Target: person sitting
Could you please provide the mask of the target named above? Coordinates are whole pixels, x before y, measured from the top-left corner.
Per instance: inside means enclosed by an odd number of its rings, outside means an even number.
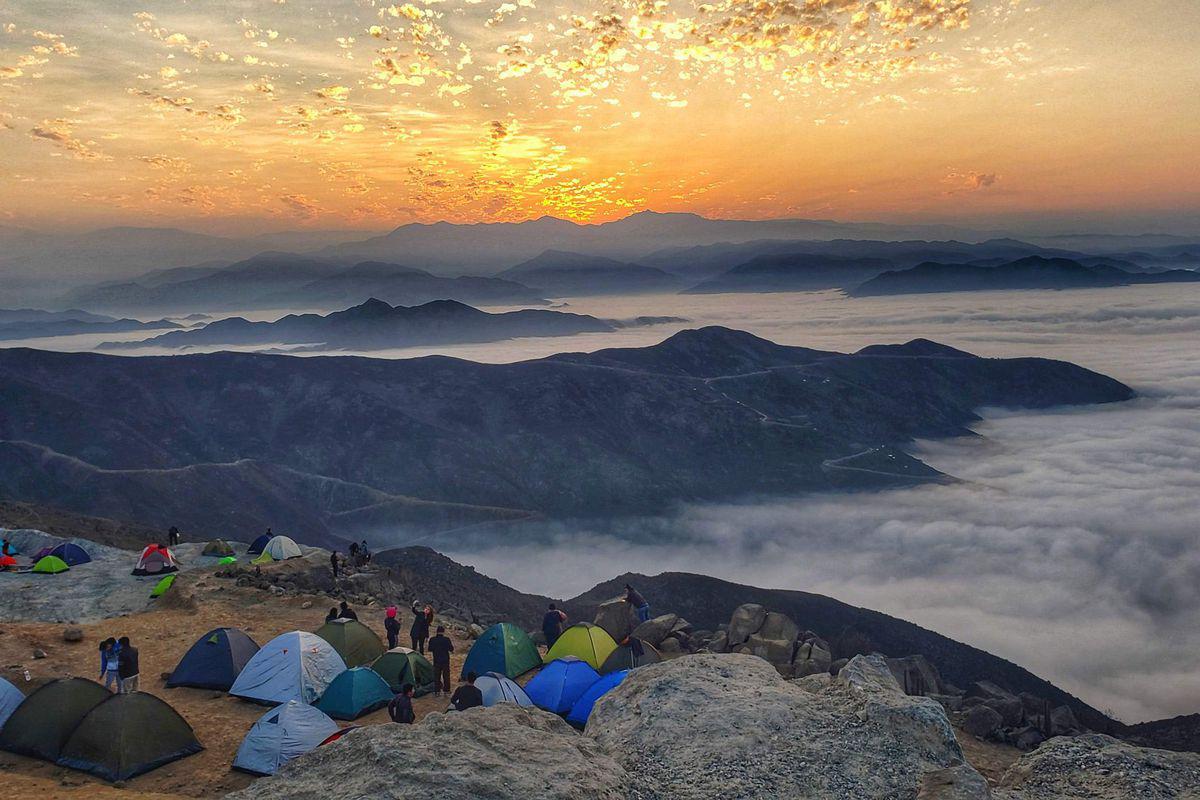
[[[348,606],[347,601],[341,601],[339,608],[339,612],[338,617],[342,619],[353,620],[357,620],[358,618],[356,612]]]
[[[414,694],[414,686],[410,683],[406,683],[401,688],[400,693],[394,696],[388,706],[388,713],[393,723],[404,724],[411,724],[415,722],[415,713],[412,702],[412,698]]]
[[[339,618],[339,609],[336,607],[332,607],[329,611],[325,619],[326,623],[332,622]]]
[[[483,706],[482,692],[474,685],[477,678],[476,672],[469,672],[466,677],[466,683],[459,685],[451,699],[451,704],[456,711],[464,711],[469,708]]]

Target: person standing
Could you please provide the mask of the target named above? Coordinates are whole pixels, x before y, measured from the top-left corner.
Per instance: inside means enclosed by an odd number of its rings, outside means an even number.
[[[335,581],[336,581],[339,575],[339,565],[338,554],[336,550],[331,551],[330,559],[332,574]]]
[[[626,594],[624,600],[632,606],[636,611],[640,622],[645,622],[649,620],[650,616],[650,607],[648,603],[641,594],[634,589],[630,584],[625,584]]]
[[[451,704],[456,711],[464,711],[469,708],[483,706],[482,692],[474,684],[478,676],[473,672],[469,672],[466,677],[466,682],[458,687],[451,699]]]
[[[397,608],[394,606],[389,606],[386,610],[384,626],[387,635],[388,647],[389,651],[397,646],[401,628],[400,624],[397,619]]]
[[[139,652],[131,643],[128,637],[121,637],[119,641],[120,651],[118,658],[119,690],[120,694],[129,694],[137,692],[139,688],[140,667],[139,662]]]
[[[100,679],[108,690],[115,693],[120,690],[119,661],[119,646],[115,639],[110,637],[100,643]]]
[[[171,526],[168,533],[169,546],[174,547],[178,545],[180,541],[180,530],[175,526]]]
[[[430,626],[428,617],[422,611],[416,610],[414,613],[414,620],[410,630],[411,647],[424,655],[427,641],[429,637]]]
[[[550,603],[547,611],[543,618],[542,626],[542,630],[547,642],[547,649],[551,648],[562,634],[563,627],[567,619],[567,615],[556,607],[556,603]]]
[[[415,722],[415,713],[412,702],[414,688],[412,684],[406,683],[401,688],[400,693],[394,696],[388,707],[388,713],[393,723],[404,724],[411,724]]]
[[[432,657],[435,676],[435,697],[450,693],[450,655],[454,650],[453,642],[445,635],[445,626],[438,626],[437,633],[429,642],[429,651]]]

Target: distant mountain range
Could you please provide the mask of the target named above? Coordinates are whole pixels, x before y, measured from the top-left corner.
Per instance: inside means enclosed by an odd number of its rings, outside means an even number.
[[[253,528],[303,517],[296,530],[313,537],[370,526],[403,537],[417,501],[505,511],[503,515],[612,516],[661,510],[681,501],[723,500],[853,486],[873,487],[940,479],[940,474],[899,448],[912,439],[965,434],[978,406],[1040,406],[1125,401],[1133,392],[1114,380],[1070,364],[1038,359],[984,359],[927,342],[849,355],[778,345],[737,330],[706,328],[682,332],[653,347],[569,354],[514,364],[480,364],[441,357],[400,360],[309,358],[231,353],[137,358],[13,349],[0,351],[0,438],[7,449],[0,461],[0,499],[53,502],[60,507],[159,524],[179,524],[204,535],[225,534],[228,514]]]
[[[655,292],[675,292],[682,286],[681,278],[656,268],[622,262],[608,258],[554,250],[546,250],[534,258],[498,273],[497,278],[513,280],[532,287],[549,296],[574,296]]]
[[[758,255],[749,261],[686,290],[690,294],[731,293],[744,292],[759,293],[820,290],[858,283],[879,274],[893,266],[891,261],[878,258],[853,258],[825,255],[797,254]]]
[[[393,306],[373,298],[357,306],[327,315],[312,314],[288,315],[273,322],[253,322],[240,317],[226,318],[192,330],[175,331],[142,341],[110,342],[100,345],[100,349],[134,349],[148,346],[178,348],[219,345],[296,344],[309,351],[334,350],[375,350],[423,345],[497,341],[511,338],[535,336],[564,336],[587,332],[614,331],[614,325],[590,316],[547,310],[524,310],[492,314],[455,301],[440,300],[413,307]]]
[[[51,312],[28,309],[0,309],[0,341],[7,341],[86,334],[100,334],[146,330],[178,329],[184,326],[167,320],[144,322],[133,319],[119,319],[93,314],[75,309],[61,312]]]
[[[1071,259],[1031,256],[1016,260],[992,265],[954,264],[926,262],[905,270],[888,271],[866,281],[849,292],[853,296],[862,296],[994,290],[1092,288],[1179,282],[1200,282],[1200,271],[1180,270],[1131,272],[1104,262],[1087,265]]]

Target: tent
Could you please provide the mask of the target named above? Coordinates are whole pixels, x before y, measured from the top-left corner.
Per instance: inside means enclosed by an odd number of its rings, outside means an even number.
[[[342,658],[348,668],[370,664],[385,652],[385,646],[375,632],[359,621],[339,618],[323,624],[315,633],[329,643]]]
[[[263,548],[260,556],[254,559],[254,563],[265,563],[269,561],[279,561],[303,556],[299,546],[290,538],[286,536],[275,536],[268,541]]]
[[[346,669],[346,665],[335,649],[325,640],[313,633],[295,631],[278,635],[260,649],[246,664],[229,690],[232,695],[263,703],[278,704],[294,700],[306,703],[315,703],[335,677]]]
[[[341,728],[324,739],[319,745],[322,746],[329,744],[341,738],[352,731],[359,729],[362,726],[350,725],[343,728]]]
[[[11,683],[0,677],[0,728],[1,730],[9,717],[23,701],[25,698],[23,693]]]
[[[524,690],[536,706],[556,714],[564,714],[570,711],[581,695],[600,678],[600,674],[588,663],[572,656],[553,661],[529,681]]]
[[[40,549],[32,556],[32,560],[35,562],[51,554],[54,550],[54,546],[48,546]]]
[[[532,701],[521,687],[506,676],[501,674],[492,672],[477,677],[475,685],[481,692],[483,696],[483,706],[489,707],[505,702],[514,703],[520,706],[530,707],[534,705]]]
[[[113,695],[98,683],[82,678],[65,678],[50,681],[32,693],[12,713],[0,733],[0,750],[54,762],[60,757],[64,745],[86,715],[95,707]]]
[[[584,692],[576,702],[566,717],[567,721],[582,728],[586,723],[596,702],[605,694],[620,684],[629,675],[629,670],[620,670],[603,676]]]
[[[538,667],[542,661],[535,644],[523,630],[511,623],[498,623],[488,628],[473,644],[465,660],[460,679],[464,679],[467,673],[474,672],[479,675],[489,672],[495,672],[514,678]]]
[[[639,639],[630,639],[628,644],[619,645],[606,659],[599,670],[601,674],[607,674],[618,670],[635,668],[661,662],[662,658],[659,652],[649,643]],[[641,652],[636,656],[635,651]]]
[[[62,766],[83,770],[109,781],[123,781],[203,750],[189,724],[168,704],[151,693],[136,693],[111,695],[88,712],[68,738],[56,763]]]
[[[549,663],[556,659],[571,655],[589,663],[593,668],[598,670],[617,645],[605,630],[589,623],[578,623],[566,629],[543,658],[544,663]]]
[[[178,569],[174,556],[169,549],[161,545],[151,544],[144,549],[132,573],[139,576],[160,574],[174,572]]]
[[[48,554],[59,558],[69,566],[75,566],[89,562],[92,560],[88,552],[78,545],[68,542],[55,546]]]
[[[206,544],[202,551],[203,556],[221,557],[233,555],[235,550],[226,542],[220,539],[216,539]]]
[[[371,664],[371,668],[385,680],[392,692],[399,692],[404,684],[409,683],[414,686],[416,696],[427,694],[434,690],[434,668],[430,661],[416,651],[408,648],[398,647],[384,653]]]
[[[248,554],[255,555],[261,554],[267,543],[274,537],[273,534],[265,533],[256,538],[250,545],[247,551]]]
[[[12,568],[18,566],[18,563],[15,558],[10,555],[3,556],[0,556],[0,568]]]
[[[238,559],[234,556],[225,556],[217,562],[222,565],[236,563]]]
[[[162,596],[165,592],[171,588],[177,576],[174,574],[170,574],[158,581],[154,588],[150,594],[150,598],[154,599]]]
[[[237,628],[217,628],[205,634],[196,641],[183,657],[172,673],[165,685],[169,688],[186,686],[190,687],[226,691],[230,689],[241,671],[259,649],[257,642]]]
[[[334,719],[353,720],[388,704],[394,695],[385,680],[369,667],[356,667],[344,671],[333,680],[315,706]]]
[[[338,725],[323,712],[316,708],[294,700],[267,711],[250,729],[239,748],[233,763],[233,768],[260,775],[272,775],[286,762],[316,748],[328,738],[338,732]],[[337,794],[336,787],[329,787],[331,796]]]
[[[69,570],[69,566],[61,559],[56,556],[48,555],[37,561],[32,570],[34,573],[45,574],[58,574]]]

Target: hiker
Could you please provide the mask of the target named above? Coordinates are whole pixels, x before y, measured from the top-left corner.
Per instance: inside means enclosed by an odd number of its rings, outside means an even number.
[[[474,684],[477,678],[476,672],[469,672],[466,677],[466,682],[458,687],[451,699],[451,704],[456,711],[464,711],[469,708],[483,706],[483,700],[482,693]]]
[[[359,551],[364,565],[369,564],[371,555],[365,539],[359,544]]]
[[[393,723],[404,724],[411,724],[415,722],[415,714],[412,703],[414,688],[411,683],[405,683],[401,688],[400,693],[394,696],[388,706],[388,713]]]
[[[634,589],[630,584],[625,584],[626,595],[624,600],[632,606],[636,611],[640,622],[645,622],[649,620],[650,616],[650,606],[641,594]]]
[[[429,637],[430,625],[429,618],[422,612],[414,608],[414,620],[410,630],[411,647],[423,655],[425,654],[426,641]]]
[[[454,647],[450,639],[445,634],[445,626],[437,626],[437,634],[429,642],[429,651],[432,657],[435,675],[435,697],[450,693],[450,654],[454,651]]]
[[[350,620],[357,620],[358,618],[356,612],[348,606],[347,602],[343,600],[340,604],[339,609],[338,618]]]
[[[120,646],[120,652],[118,658],[119,690],[120,694],[127,694],[136,693],[139,689],[139,652],[131,643],[128,637],[121,637],[118,642]]]
[[[330,559],[333,578],[336,580],[339,574],[339,569],[338,554],[336,550],[333,550],[330,555]]]
[[[173,547],[178,545],[180,541],[180,530],[175,526],[171,526],[168,533],[168,538],[169,546]]]
[[[329,611],[325,619],[325,623],[333,622],[339,618],[339,609],[336,607],[332,607]]]
[[[356,566],[358,563],[358,547],[357,543],[352,542],[349,546],[349,554],[352,561]]]
[[[550,603],[547,611],[543,618],[542,626],[542,630],[546,640],[548,649],[553,646],[562,633],[564,625],[567,619],[567,615],[556,607],[556,603]]]
[[[7,556],[11,555],[11,545],[8,539],[4,537],[2,544],[2,548],[0,548],[0,555]]]
[[[401,627],[397,617],[397,608],[394,606],[390,606],[386,609],[384,626],[386,631],[389,651],[397,646]]]
[[[120,690],[119,659],[120,647],[115,639],[110,637],[99,644],[100,659],[100,679],[108,690],[115,693]]]

